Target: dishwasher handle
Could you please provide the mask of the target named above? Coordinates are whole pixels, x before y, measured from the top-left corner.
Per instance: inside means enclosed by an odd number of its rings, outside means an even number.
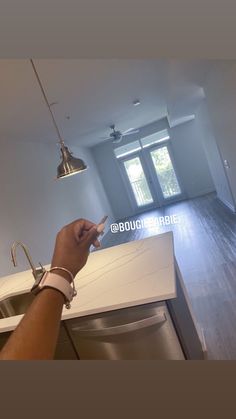
[[[95,337],[111,335],[117,335],[131,332],[136,331],[140,329],[163,323],[167,320],[164,312],[150,317],[133,322],[111,327],[95,329],[82,329],[81,330],[79,326],[75,326],[71,328],[72,332],[76,332],[78,336],[85,337]]]

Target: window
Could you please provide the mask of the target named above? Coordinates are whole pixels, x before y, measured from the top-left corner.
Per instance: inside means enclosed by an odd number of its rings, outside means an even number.
[[[139,140],[133,142],[119,147],[114,150],[116,157],[116,158],[120,158],[130,154],[138,151],[141,150],[141,146]]]
[[[160,131],[150,135],[142,138],[142,139],[134,141],[125,145],[115,148],[114,151],[116,158],[120,158],[141,150],[143,148],[149,147],[155,144],[163,142],[169,140],[169,134],[167,129]]]
[[[128,176],[129,181],[133,191],[137,205],[140,206],[147,205],[153,202],[152,196],[149,188],[143,168],[139,157],[134,157],[124,162],[125,169]]]
[[[159,182],[164,198],[170,198],[181,193],[181,190],[177,178],[167,147],[163,146],[151,151],[151,156]]]
[[[143,138],[140,141],[143,148],[145,148],[158,143],[168,140],[170,137],[167,129],[160,131]]]

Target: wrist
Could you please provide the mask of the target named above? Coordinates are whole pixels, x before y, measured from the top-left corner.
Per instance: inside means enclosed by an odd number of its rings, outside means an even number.
[[[73,297],[77,295],[74,282],[74,278],[70,271],[65,268],[61,267],[53,267],[46,271],[42,276],[39,281],[36,281],[31,290],[34,294],[38,294],[41,291],[46,288],[50,288],[55,289],[63,294],[65,299],[65,305],[68,310],[71,306],[70,302],[72,301]],[[65,278],[65,273],[67,275]]]
[[[51,300],[51,298],[52,298],[56,299],[62,303],[62,305],[65,304],[65,297],[63,293],[59,290],[55,288],[49,287],[45,287],[38,293],[37,293],[36,297],[37,297],[43,294],[45,297],[45,294],[49,296]]]

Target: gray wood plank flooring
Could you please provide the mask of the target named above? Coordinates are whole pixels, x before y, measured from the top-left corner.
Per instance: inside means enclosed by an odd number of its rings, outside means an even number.
[[[176,203],[126,219],[125,221],[177,214],[180,218],[179,224],[137,230],[113,234],[110,232],[105,235],[102,241],[103,248],[117,245],[122,243],[147,237],[169,231],[173,231],[176,257],[189,295],[197,322],[204,329],[209,359],[236,359],[236,215],[232,213],[217,200],[215,194],[211,194],[200,197]]]

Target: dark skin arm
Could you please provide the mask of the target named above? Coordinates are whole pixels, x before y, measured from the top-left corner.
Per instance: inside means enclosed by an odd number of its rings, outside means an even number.
[[[53,359],[58,337],[63,306],[65,302],[64,297],[59,291],[52,289],[43,289],[35,298],[21,321],[9,339],[0,353],[0,360],[34,360],[38,359],[45,360]],[[69,270],[75,276],[83,267],[86,263],[89,255],[89,250],[91,245],[99,247],[98,235],[95,224],[86,220],[80,219],[64,227],[57,235],[51,267],[63,267]],[[58,270],[58,274],[63,275],[66,280],[71,281],[69,274]]]

